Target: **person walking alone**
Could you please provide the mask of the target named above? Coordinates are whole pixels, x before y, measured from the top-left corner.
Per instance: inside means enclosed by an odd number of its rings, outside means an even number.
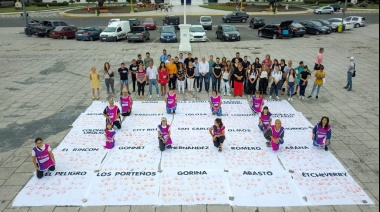
[[[350,61],[349,65],[347,69],[347,85],[343,88],[346,89],[348,90],[346,91],[351,91],[352,89],[352,77],[355,77],[356,72],[355,68],[355,64],[354,57],[350,57]]]

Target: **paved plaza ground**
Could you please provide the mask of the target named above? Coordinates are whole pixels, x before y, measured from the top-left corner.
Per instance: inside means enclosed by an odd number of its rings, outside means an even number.
[[[311,68],[314,64],[314,58],[320,47],[325,47],[324,62],[327,77],[319,98],[301,100],[297,98],[291,104],[314,124],[324,115],[329,116],[333,131],[331,151],[376,204],[375,206],[331,206],[279,208],[264,208],[217,206],[213,205],[158,207],[153,206],[93,207],[28,207],[16,208],[12,207],[12,200],[33,175],[34,168],[31,162],[31,149],[34,145],[34,137],[44,137],[46,142],[56,147],[70,129],[70,125],[92,102],[88,74],[93,65],[101,72],[104,62],[108,61],[115,70],[122,61],[130,64],[131,59],[136,58],[138,53],[150,52],[156,63],[164,48],[172,55],[178,55],[178,44],[153,44],[120,42],[116,43],[92,42],[79,42],[71,40],[58,40],[34,37],[30,38],[20,33],[23,28],[0,28],[0,88],[2,92],[0,98],[0,211],[115,211],[148,212],[152,211],[173,212],[196,212],[206,211],[210,212],[277,211],[341,211],[345,212],[368,211],[379,211],[379,30],[379,25],[375,24],[338,34],[315,36],[297,39],[230,42],[224,43],[219,42],[197,43],[192,44],[193,55],[198,57],[212,55],[220,57],[224,56],[230,59],[234,57],[236,52],[240,52],[241,56],[248,55],[251,62],[257,55],[262,60],[267,53],[273,58],[291,60],[296,64],[302,60]],[[346,69],[350,56],[355,56],[356,60],[357,77],[353,79],[353,91],[349,92],[341,88],[346,84]],[[208,93],[203,92],[195,97],[188,95],[179,95],[180,100],[207,100]],[[102,82],[101,100],[106,100],[105,86]],[[311,90],[311,84],[307,90],[307,96]],[[119,91],[117,83],[114,87]]]

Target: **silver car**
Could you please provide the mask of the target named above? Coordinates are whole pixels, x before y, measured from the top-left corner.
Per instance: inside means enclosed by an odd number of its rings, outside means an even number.
[[[323,7],[322,7],[314,9],[314,13],[317,14],[333,14],[334,12],[334,8],[330,6],[325,6]]]
[[[353,23],[355,28],[362,27],[366,26],[365,25],[365,20],[367,20],[363,17],[357,16],[350,16],[344,19],[347,20],[345,21],[351,22]]]

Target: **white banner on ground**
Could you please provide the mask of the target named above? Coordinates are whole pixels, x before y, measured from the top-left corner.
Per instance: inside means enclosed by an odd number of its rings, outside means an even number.
[[[344,169],[338,170],[331,170],[315,169],[308,172],[296,172],[292,174],[293,178],[298,190],[302,193],[303,198],[307,200],[307,205],[353,205],[374,204],[370,198],[366,194],[363,190],[352,178]]]
[[[204,170],[200,168],[190,170],[171,170],[163,171],[160,177],[160,191],[158,205],[187,205],[210,204],[229,204],[230,189],[229,189],[227,173],[220,170]]]
[[[159,191],[158,176],[156,171],[107,171],[105,172],[101,171],[95,176],[91,187],[86,198],[87,202],[83,206],[115,205],[153,205],[157,204],[158,193]]]
[[[102,147],[81,147],[77,148],[59,148],[52,150],[55,156],[56,162],[56,167],[57,171],[62,170],[82,170],[91,172],[99,169],[103,160],[104,160],[108,150],[106,150]]]
[[[94,173],[81,170],[71,170],[59,171],[61,167],[57,166],[57,171],[53,172],[45,172],[45,176],[41,179],[37,179],[37,177],[33,176],[23,189],[19,192],[13,203],[13,206],[21,207],[24,206],[50,206],[48,205],[56,206],[79,205],[83,204],[83,199],[86,192],[90,186]]]
[[[259,169],[255,167],[254,168],[245,170],[238,170],[240,171],[233,170],[228,173],[231,191],[234,197],[233,205],[242,206],[268,207],[295,206],[301,206],[305,204],[298,192],[296,187],[292,180],[291,175],[287,172],[282,171],[282,172],[275,171],[268,169]]]

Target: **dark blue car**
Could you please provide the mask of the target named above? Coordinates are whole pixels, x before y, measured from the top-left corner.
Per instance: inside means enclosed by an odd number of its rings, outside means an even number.
[[[164,26],[159,30],[160,34],[160,41],[163,42],[177,42],[177,37],[175,27],[171,25],[166,25],[168,26]]]
[[[75,35],[76,40],[80,41],[85,40],[93,41],[95,40],[99,40],[100,36],[100,34],[102,31],[102,29],[95,27],[83,27],[85,28],[80,28],[77,30],[76,37]]]

